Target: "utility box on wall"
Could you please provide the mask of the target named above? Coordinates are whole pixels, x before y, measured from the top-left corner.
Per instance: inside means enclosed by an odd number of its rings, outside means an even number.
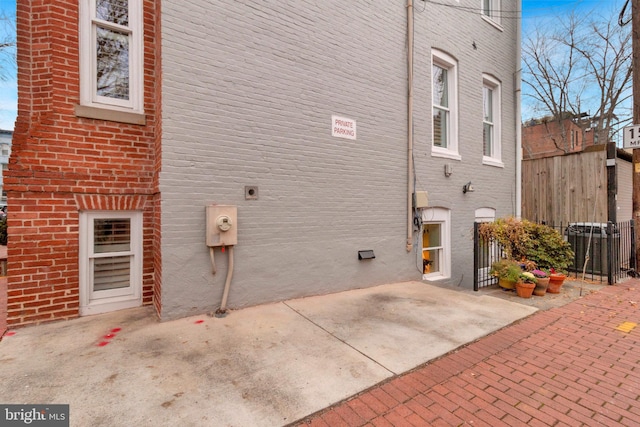
[[[229,205],[208,205],[206,208],[206,243],[208,247],[229,246],[237,245],[237,207]]]
[[[424,208],[428,207],[428,193],[425,191],[416,191],[415,194],[415,208]]]

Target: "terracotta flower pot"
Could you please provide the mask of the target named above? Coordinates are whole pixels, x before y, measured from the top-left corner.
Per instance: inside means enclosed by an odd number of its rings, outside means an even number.
[[[562,274],[551,274],[550,277],[549,285],[547,289],[547,293],[551,293],[555,294],[560,293],[560,290],[565,279],[566,279],[566,275]]]
[[[549,276],[545,278],[537,278],[537,281],[533,294],[537,296],[544,296],[547,291],[547,290],[550,280]]]
[[[516,292],[519,297],[526,298],[530,298],[536,286],[536,284],[535,283],[531,283],[517,282],[515,286],[516,286]]]

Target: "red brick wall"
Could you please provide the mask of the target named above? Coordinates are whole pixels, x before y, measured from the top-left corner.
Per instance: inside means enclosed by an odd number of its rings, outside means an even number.
[[[155,69],[159,62],[156,1],[145,0],[145,101],[146,125],[136,125],[76,117],[73,108],[79,101],[78,0],[32,0],[17,2],[18,75],[18,112],[10,162],[5,181],[11,213],[9,217],[8,272],[8,325],[18,325],[76,317],[79,305],[78,252],[78,222],[80,209],[90,207],[101,209],[121,209],[133,205],[144,208],[144,225],[143,300],[146,305],[152,303],[154,296],[156,253],[159,248],[159,218],[156,174],[159,169],[158,94],[159,85]]]
[[[154,299],[154,305],[158,314],[162,314],[161,294],[162,282],[162,270],[161,265],[162,261],[161,240],[161,200],[159,188],[158,174],[155,174],[153,185],[155,197],[153,201],[154,205],[153,229],[154,233],[152,241],[153,261],[153,276],[152,280],[153,284],[152,294]],[[158,43],[154,42],[153,38],[150,38],[146,44],[148,46],[155,45],[155,63],[150,65],[156,73],[153,80],[154,85],[151,89],[155,97],[154,102],[158,110],[156,116],[155,147],[155,161],[154,168],[157,172],[161,170],[162,155],[162,116],[159,109],[162,104],[162,92],[161,87],[162,81],[161,44],[158,36]],[[148,9],[145,13],[145,27],[148,20],[155,22],[156,33],[160,34],[161,30],[160,26],[161,18],[161,2],[156,2],[153,16]]]
[[[565,120],[561,122],[551,121],[523,127],[522,134],[523,159],[531,159],[549,157],[570,153],[582,151],[587,145],[593,145],[593,132],[589,131],[585,132],[577,125],[570,120]],[[572,147],[571,132],[574,135]],[[563,138],[563,126],[565,138]]]

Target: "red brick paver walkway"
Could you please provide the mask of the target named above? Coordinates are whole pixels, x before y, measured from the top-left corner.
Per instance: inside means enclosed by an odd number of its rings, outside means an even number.
[[[561,307],[538,313],[405,374],[394,378],[295,424],[299,426],[491,426],[640,426],[640,326],[632,325],[640,322],[640,280],[634,279],[623,284],[612,286]]]

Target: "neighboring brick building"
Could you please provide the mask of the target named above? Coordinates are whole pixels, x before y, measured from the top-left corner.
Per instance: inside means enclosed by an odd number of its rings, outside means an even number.
[[[142,0],[66,0],[55,2],[30,0],[18,3],[19,110],[7,183],[10,211],[8,323],[18,325],[95,313],[153,302],[162,320],[211,311],[220,305],[228,257],[216,255],[219,273],[213,275],[209,250],[205,206],[212,204],[237,206],[235,268],[229,298],[230,308],[414,279],[473,287],[473,221],[517,213],[518,90],[513,78],[519,68],[518,25],[519,2],[488,1],[476,14],[478,0],[462,0],[451,7],[429,2],[420,4],[409,32],[407,1],[323,2],[162,1]],[[409,134],[407,45],[414,42],[412,130]],[[414,184],[420,204],[411,206]]]
[[[594,145],[594,138],[597,139],[596,134],[591,127],[588,120],[583,124],[578,124],[575,119],[554,120],[550,119],[531,120],[523,125],[522,135],[523,157],[524,160],[530,159],[552,157],[565,154],[580,152],[590,146]]]
[[[104,311],[107,307],[100,307],[99,300],[82,288],[90,276],[89,270],[115,271],[115,262],[123,256],[135,258],[129,267],[137,273],[135,290],[130,286],[113,299],[110,308],[120,308],[152,302],[156,280],[160,224],[156,221],[159,123],[158,56],[160,43],[156,31],[156,1],[144,0],[144,41],[141,33],[134,36],[144,50],[144,92],[144,98],[135,106],[109,104],[109,100],[81,99],[81,63],[91,64],[92,59],[81,52],[80,40],[90,43],[91,34],[82,34],[78,24],[83,20],[77,5],[90,2],[68,0],[55,2],[34,0],[17,2],[18,83],[18,115],[14,132],[13,151],[5,180],[10,208],[8,258],[8,321],[10,326],[78,316],[80,310],[87,313]],[[80,222],[97,220],[87,215],[97,215],[104,228],[126,226],[129,214],[141,215],[141,230],[130,230],[140,233],[139,249],[103,259],[88,248],[81,249],[95,230],[84,227]],[[104,284],[115,289],[118,285]]]

